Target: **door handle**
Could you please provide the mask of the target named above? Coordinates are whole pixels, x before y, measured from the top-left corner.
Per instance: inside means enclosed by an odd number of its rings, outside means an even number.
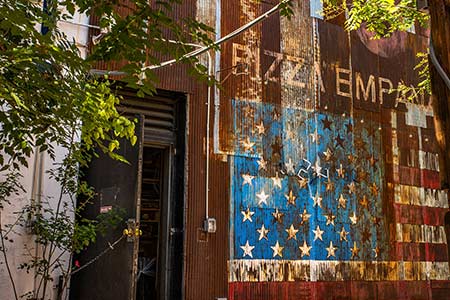
[[[172,227],[171,229],[170,227],[170,235],[172,236],[178,233],[182,233],[184,230],[180,228],[176,228]]]
[[[127,222],[127,227],[128,228],[124,229],[123,234],[127,236],[127,242],[134,242],[136,239],[137,238],[142,235],[142,230],[140,230],[138,225],[137,224],[135,219],[128,219]]]

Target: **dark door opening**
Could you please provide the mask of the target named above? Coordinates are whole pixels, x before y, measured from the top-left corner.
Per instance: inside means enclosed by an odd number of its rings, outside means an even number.
[[[109,156],[100,154],[87,169],[84,178],[98,192],[94,202],[84,213],[84,217],[94,219],[106,208],[119,208],[127,212],[122,225],[118,228],[104,236],[97,236],[97,240],[84,251],[73,258],[83,265],[97,256],[122,234],[123,229],[127,228],[126,220],[134,220],[142,232],[142,236],[134,239],[124,239],[106,254],[72,277],[70,288],[70,300],[99,300],[160,300],[165,299],[180,300],[182,296],[184,257],[183,253],[184,233],[184,207],[185,123],[185,95],[166,92],[161,92],[158,96],[146,98],[137,98],[123,91],[125,97],[120,109],[123,113],[139,120],[137,134],[139,138],[135,146],[125,142],[121,145],[120,152],[130,163],[126,164],[111,160]]]
[[[158,268],[162,265],[160,261],[161,255],[159,249],[162,249],[163,244],[161,231],[162,221],[162,215],[165,215],[164,207],[166,209],[165,201],[167,200],[165,184],[167,183],[165,164],[164,162],[165,154],[163,149],[145,147],[143,152],[142,185],[140,215],[140,228],[142,231],[142,235],[139,240],[138,267],[137,285],[136,300],[158,300],[158,287],[160,283]]]

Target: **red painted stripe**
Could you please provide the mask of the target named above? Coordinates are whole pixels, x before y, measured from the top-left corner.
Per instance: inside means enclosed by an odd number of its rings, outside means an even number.
[[[235,282],[229,283],[229,300],[323,300],[332,299],[351,300],[355,299],[389,300],[393,299],[400,300],[423,299],[434,300],[450,300],[450,281],[380,281],[378,282],[356,281],[312,282],[300,281],[295,282]]]
[[[398,173],[398,178],[399,182],[397,183],[408,185],[421,186],[420,173],[420,169],[416,168],[409,167],[403,166],[399,166]]]
[[[408,224],[424,224],[434,226],[444,226],[444,218],[445,214],[450,210],[446,208],[411,205],[407,205],[395,203],[394,205],[396,220],[397,223]]]
[[[448,253],[447,244],[440,244],[418,243],[411,243],[395,242],[395,250],[393,249],[391,250],[395,251],[395,259],[403,261],[423,261],[444,262],[448,261]]]
[[[421,169],[422,185],[423,187],[435,189],[439,189],[440,187],[440,185],[439,172],[436,171],[423,169],[422,171]]]
[[[398,166],[399,170],[398,182],[397,183],[407,185],[419,186],[427,188],[438,189],[440,188],[439,172],[435,171],[422,169],[403,166]]]

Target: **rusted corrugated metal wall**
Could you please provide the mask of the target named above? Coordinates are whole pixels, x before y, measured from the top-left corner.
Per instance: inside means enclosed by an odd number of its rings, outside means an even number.
[[[229,182],[229,171],[227,162],[222,160],[222,156],[212,156],[210,164],[210,192],[209,215],[217,219],[217,233],[206,235],[201,230],[205,216],[205,153],[206,119],[207,83],[199,82],[187,74],[187,66],[178,64],[157,70],[156,74],[161,79],[158,88],[173,91],[181,92],[187,94],[187,154],[186,177],[185,238],[185,253],[184,282],[176,287],[184,290],[184,299],[188,300],[207,299],[214,299],[218,297],[227,297],[227,260],[228,256]],[[214,1],[198,0],[188,0],[179,5],[174,6],[173,15],[179,18],[189,17],[198,18],[213,26],[215,22],[215,10]],[[113,63],[105,64],[99,63],[95,68],[110,70],[118,70],[121,63]],[[207,61],[203,57],[201,61]]]
[[[310,17],[309,1],[295,1],[294,16],[291,20],[275,16],[224,45],[221,58],[221,78],[224,88],[221,94],[221,150],[229,154],[231,172],[230,227],[229,299],[448,299],[450,293],[447,241],[444,228],[444,216],[448,209],[447,194],[439,190],[438,161],[434,135],[433,116],[428,98],[411,91],[405,95],[398,91],[399,82],[416,87],[418,80],[414,67],[417,62],[416,53],[426,50],[427,38],[421,34],[395,33],[392,38],[374,41],[364,29],[348,34],[340,26]],[[222,33],[227,33],[267,10],[272,5],[246,0],[222,2]]]
[[[443,230],[444,214],[448,209],[447,195],[439,190],[438,170],[431,112],[424,97],[413,95],[413,103],[405,103],[406,97],[400,93],[388,93],[402,81],[409,85],[417,84],[418,80],[413,68],[416,63],[415,53],[426,48],[427,38],[419,34],[396,34],[389,40],[372,41],[364,30],[348,35],[341,27],[310,17],[310,1],[295,1],[294,15],[291,20],[275,15],[221,46],[219,77],[223,87],[220,93],[220,106],[214,108],[219,117],[217,140],[211,140],[220,154],[213,155],[211,161],[210,216],[217,218],[218,232],[205,237],[200,228],[204,218],[206,106],[207,86],[188,77],[185,66],[175,66],[157,71],[161,81],[160,88],[188,93],[188,148],[185,250],[185,299],[211,299],[227,296],[231,299],[445,299],[449,296],[447,241]],[[221,32],[222,36],[253,19],[274,5],[278,1],[220,0]],[[174,15],[196,17],[212,25],[215,21],[215,1],[187,0],[174,11]],[[99,68],[116,69],[114,65]]]

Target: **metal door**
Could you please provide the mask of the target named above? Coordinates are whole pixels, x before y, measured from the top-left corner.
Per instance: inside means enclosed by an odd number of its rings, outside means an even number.
[[[100,153],[98,158],[93,159],[89,167],[84,172],[84,178],[95,190],[97,194],[92,204],[86,206],[82,216],[91,219],[96,218],[99,214],[104,213],[112,209],[121,210],[124,214],[123,222],[116,228],[107,230],[106,235],[98,235],[96,241],[85,251],[74,258],[82,266],[95,258],[110,247],[110,250],[84,269],[72,276],[70,288],[70,299],[75,300],[81,299],[86,300],[133,300],[135,296],[135,287],[137,267],[137,253],[139,238],[124,238],[111,249],[110,245],[123,236],[123,230],[132,222],[139,224],[143,143],[142,139],[143,133],[142,127],[144,123],[141,115],[136,131],[138,142],[133,146],[126,140],[121,141],[119,153],[130,163],[128,164],[113,160],[107,155]]]

